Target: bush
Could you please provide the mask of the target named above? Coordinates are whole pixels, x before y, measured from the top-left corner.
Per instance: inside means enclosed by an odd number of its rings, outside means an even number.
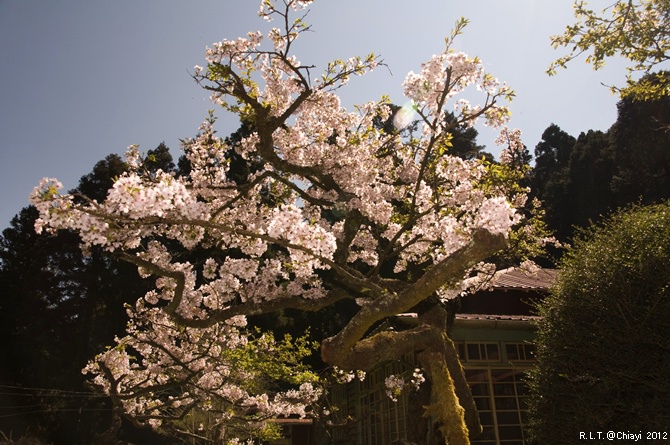
[[[531,392],[530,407],[530,433],[541,444],[564,444],[580,443],[580,433],[616,431],[635,433],[650,431],[670,431],[670,386],[668,380],[670,371],[670,204],[647,207],[634,207],[613,217],[602,226],[593,227],[584,233],[562,262],[560,276],[551,294],[538,308],[542,319],[538,327],[537,350],[538,366],[529,376]]]

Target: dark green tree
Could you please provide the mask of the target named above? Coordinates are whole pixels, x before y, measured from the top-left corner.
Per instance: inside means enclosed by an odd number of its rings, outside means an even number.
[[[647,207],[633,207],[584,232],[562,261],[559,279],[550,296],[538,306],[542,321],[538,323],[537,351],[538,367],[529,375],[532,394],[530,405],[532,434],[538,443],[567,445],[581,443],[579,431],[626,431],[631,432],[668,431],[670,426],[670,387],[666,384],[670,371],[670,265],[670,203]],[[609,443],[604,437],[591,443]],[[667,443],[667,440],[647,441],[643,443]]]
[[[535,157],[536,161],[531,180],[532,195],[541,201],[546,212],[546,220],[549,227],[561,242],[571,242],[575,227],[586,227],[590,221],[599,221],[602,216],[617,208],[611,186],[615,170],[609,134],[591,130],[585,133],[581,133],[577,139],[567,134],[553,123],[545,131],[535,149]]]
[[[17,437],[27,429],[50,443],[84,444],[101,443],[96,434],[108,429],[111,413],[108,402],[87,390],[81,370],[94,355],[113,342],[113,336],[123,334],[127,318],[123,304],[133,302],[149,289],[150,283],[138,277],[136,267],[115,259],[98,248],[82,254],[79,236],[70,231],[38,235],[33,228],[39,212],[30,205],[12,219],[10,227],[4,230],[0,240],[0,337],[5,344],[0,365],[4,397],[0,399],[0,430]],[[83,199],[103,200],[114,179],[127,169],[120,156],[112,154],[96,164],[92,172],[82,177],[75,191]],[[162,144],[146,154],[150,168],[175,169],[167,146]]]
[[[156,148],[147,152],[144,163],[144,167],[153,173],[159,169],[168,172],[174,172],[176,167],[173,161],[173,158],[165,142],[161,142]]]
[[[635,201],[644,204],[657,203],[670,197],[670,133],[668,125],[670,121],[670,97],[665,97],[657,100],[637,101],[627,97],[617,104],[618,116],[616,123],[608,130],[611,136],[614,161],[618,170],[612,180],[612,187],[617,199],[616,203],[621,206]]]
[[[83,267],[82,256],[78,251],[78,236],[66,232],[57,237],[40,237],[33,230],[38,211],[28,206],[12,219],[10,227],[4,230],[0,243],[2,266],[0,270],[0,284],[2,291],[0,302],[0,335],[4,344],[2,364],[4,392],[13,394],[2,408],[2,430],[8,433],[20,434],[19,427],[39,427],[39,433],[46,435],[56,434],[63,419],[62,412],[70,399],[57,392],[25,390],[13,387],[38,388],[53,388],[83,391],[81,380],[71,367],[70,362],[85,362],[85,352],[72,342],[83,340],[75,332],[83,291],[82,282],[70,278],[79,274]]]
[[[549,227],[562,242],[570,232],[564,221],[565,216],[571,212],[571,196],[567,193],[570,181],[569,162],[576,139],[562,130],[556,124],[552,124],[543,132],[541,141],[537,144],[534,151],[535,157],[535,165],[533,169],[531,180],[531,195],[541,201],[546,213],[546,220]]]
[[[535,149],[535,163],[531,182],[532,194],[541,200],[546,211],[547,223],[561,241],[569,242],[576,227],[586,227],[590,221],[597,222],[612,212],[634,203],[643,204],[657,203],[670,198],[670,132],[667,124],[670,120],[670,97],[664,97],[642,101],[631,97],[626,97],[617,104],[618,112],[617,120],[606,133],[591,130],[581,134],[577,140],[553,124],[546,129]]]
[[[575,227],[587,227],[591,221],[597,222],[616,209],[615,200],[611,188],[611,182],[614,175],[614,168],[613,155],[608,134],[600,131],[589,130],[588,132],[580,134],[572,149],[568,165],[568,179],[566,193],[566,213],[558,228],[560,232],[571,238]]]
[[[451,143],[452,145],[448,151],[449,154],[468,160],[477,159],[484,159],[488,161],[493,161],[493,155],[485,151],[486,147],[477,143],[478,132],[474,127],[460,124],[456,121],[456,117],[450,112],[447,116],[446,123],[452,136]]]

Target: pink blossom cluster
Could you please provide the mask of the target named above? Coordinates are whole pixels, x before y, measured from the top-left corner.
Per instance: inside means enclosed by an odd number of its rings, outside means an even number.
[[[405,382],[403,377],[394,375],[391,375],[385,378],[385,390],[386,394],[393,402],[397,402],[399,396],[402,392],[405,386]]]
[[[91,213],[75,205],[73,195],[61,195],[59,191],[62,187],[62,183],[53,178],[43,178],[30,195],[30,203],[36,207],[40,214],[35,223],[36,232],[41,234],[43,230],[50,232],[60,229],[72,229],[79,233],[85,246],[94,244],[105,245],[109,242],[108,232],[109,224]],[[90,207],[98,207],[95,201]]]
[[[397,402],[399,397],[408,386],[418,391],[422,383],[426,382],[422,370],[416,367],[412,372],[412,374],[407,382],[405,375],[391,375],[385,378],[384,385],[385,383],[385,393],[393,402]]]
[[[519,158],[525,149],[525,147],[521,139],[521,129],[510,129],[504,126],[500,131],[498,138],[494,141],[498,145],[507,146],[501,151],[500,158],[501,162],[505,164],[513,164],[514,160]]]
[[[207,410],[210,423],[217,424],[251,410],[259,424],[266,419],[289,415],[306,416],[306,408],[316,402],[321,395],[321,389],[310,382],[304,382],[296,388],[269,394],[257,394],[253,392],[254,380],[264,377],[254,371],[238,366],[235,358],[238,354],[270,357],[275,346],[273,341],[262,342],[263,348],[247,352],[248,338],[245,330],[246,320],[239,316],[205,329],[185,328],[177,324],[163,311],[140,300],[134,307],[128,309],[130,320],[127,337],[118,339],[115,347],[99,355],[87,365],[83,372],[93,376],[92,382],[116,402],[122,404],[125,412],[134,418],[153,427],[175,420],[194,409]],[[170,387],[175,389],[166,393],[165,389]]]
[[[272,219],[267,228],[268,235],[277,239],[285,239],[292,245],[304,247],[304,249],[288,248],[292,261],[293,271],[297,277],[307,277],[314,273],[314,269],[326,267],[319,258],[331,259],[336,247],[335,237],[318,225],[311,224],[304,220],[302,212],[298,206],[291,205],[274,208]]]
[[[190,219],[206,218],[207,212],[206,207],[200,204],[195,197],[191,195],[184,184],[169,174],[159,171],[156,175],[152,184],[148,184],[136,173],[123,174],[114,184],[105,201],[106,212],[133,219],[143,218],[148,216]]]
[[[273,15],[279,13],[275,5],[276,1],[272,0],[262,0],[258,14],[266,20],[270,21]],[[287,8],[290,8],[294,11],[298,11],[303,10],[313,3],[314,0],[296,0],[294,1],[284,2]]]
[[[454,101],[454,108],[462,118],[462,122],[466,125],[474,125],[480,116],[484,116],[486,125],[497,127],[504,125],[509,119],[510,114],[507,106],[497,105],[497,99],[501,97],[509,99],[513,96],[512,90],[506,85],[501,83],[494,77],[484,71],[482,62],[478,57],[472,58],[462,52],[452,52],[448,45],[444,52],[433,56],[429,61],[422,64],[422,69],[420,73],[409,72],[403,84],[405,94],[418,108],[430,130],[435,131],[435,127],[440,125],[440,122],[428,119],[428,115],[435,117],[439,115],[446,102],[452,99],[471,85],[475,85],[477,90],[486,92],[485,104],[481,105],[471,105],[467,99],[462,98]]]

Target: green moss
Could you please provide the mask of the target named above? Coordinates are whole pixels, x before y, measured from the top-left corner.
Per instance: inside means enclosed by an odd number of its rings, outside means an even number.
[[[426,362],[432,382],[432,398],[431,405],[426,408],[426,415],[431,417],[434,421],[441,425],[439,430],[445,438],[445,444],[450,445],[470,445],[468,429],[465,422],[465,411],[460,404],[455,392],[455,387],[454,382],[448,370],[445,359],[441,354],[435,353],[425,354]]]

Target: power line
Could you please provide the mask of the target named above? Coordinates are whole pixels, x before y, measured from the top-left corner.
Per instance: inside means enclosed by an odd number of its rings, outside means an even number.
[[[110,412],[113,410],[110,408],[62,408],[60,409],[48,409],[28,411],[20,412],[9,414],[0,414],[0,418],[7,418],[26,415],[45,413],[51,413],[74,412]]]
[[[106,395],[98,394],[92,392],[68,390],[49,388],[25,387],[0,384],[0,388],[3,388],[9,391],[0,391],[0,395],[14,396],[51,397],[74,398],[106,398]]]
[[[40,398],[46,398],[53,401],[68,402],[107,399],[106,395],[97,394],[90,392],[50,388],[26,387],[0,384],[0,398],[15,398],[19,397]],[[0,418],[6,418],[45,413],[57,413],[72,412],[111,411],[111,408],[85,408],[82,406],[74,408],[68,408],[50,407],[37,403],[39,404],[19,405],[4,405],[0,404]]]

